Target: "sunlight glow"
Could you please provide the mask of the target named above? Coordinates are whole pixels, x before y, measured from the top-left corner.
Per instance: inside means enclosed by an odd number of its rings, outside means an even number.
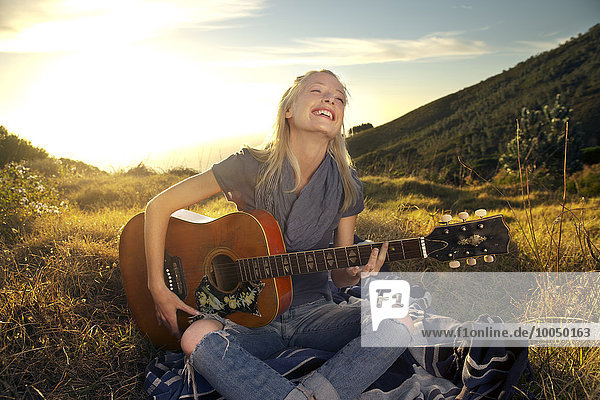
[[[52,127],[53,135],[35,142],[54,154],[84,160],[99,165],[117,165],[122,160],[143,159],[159,149],[163,152],[187,146],[194,146],[209,140],[225,139],[233,136],[268,131],[272,125],[274,113],[264,112],[265,108],[274,111],[280,90],[276,86],[259,84],[237,84],[196,62],[153,50],[123,47],[109,52],[89,52],[72,55],[46,69],[44,75],[30,85],[19,119],[28,132],[43,132]],[[251,107],[240,107],[250,103]]]
[[[191,27],[198,29],[215,29],[216,23],[252,15],[262,8],[262,0],[230,0],[226,1],[210,0],[197,1],[193,0],[151,0],[34,0],[15,5],[3,7],[1,20],[5,26],[0,28],[0,51],[9,52],[49,52],[83,50],[93,48],[108,48],[153,37],[171,29]]]

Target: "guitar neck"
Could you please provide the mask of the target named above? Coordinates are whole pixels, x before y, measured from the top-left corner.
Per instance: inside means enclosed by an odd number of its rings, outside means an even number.
[[[383,243],[369,243],[360,245],[290,253],[259,257],[239,259],[235,262],[237,267],[240,281],[251,281],[263,279],[304,274],[365,265],[368,261],[373,249],[381,247]],[[398,261],[415,258],[427,258],[424,238],[416,238],[390,241],[386,261]]]

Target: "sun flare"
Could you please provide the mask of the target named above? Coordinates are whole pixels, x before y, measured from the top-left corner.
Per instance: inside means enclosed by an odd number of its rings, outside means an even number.
[[[107,51],[80,52],[66,57],[49,65],[37,79],[31,82],[20,115],[22,122],[28,132],[52,131],[42,142],[36,139],[36,144],[46,148],[50,153],[83,160],[99,165],[122,165],[133,160],[146,159],[152,154],[200,144],[217,139],[269,130],[273,117],[265,109],[275,110],[277,97],[272,95],[278,90],[269,85],[242,83],[237,84],[198,62],[150,49],[124,47]]]

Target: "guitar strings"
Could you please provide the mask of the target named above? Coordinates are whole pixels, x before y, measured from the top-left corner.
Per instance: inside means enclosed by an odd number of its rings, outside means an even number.
[[[306,258],[306,255],[298,257],[297,253],[284,253],[272,255],[243,258],[238,259],[228,263],[217,264],[219,268],[231,268],[235,269],[241,266],[239,262],[243,260],[255,260],[259,263],[258,267],[260,268],[265,265],[265,260],[272,259],[279,256],[289,258],[295,255],[296,259],[296,264],[299,265],[303,264],[306,265],[310,263]],[[345,254],[342,258],[348,260],[348,258],[357,257],[360,265],[362,259],[369,259],[371,248],[359,248],[359,254],[351,257]],[[400,260],[407,258],[415,258],[421,256],[420,248],[415,250],[406,250],[402,252],[408,256],[399,258],[397,259]],[[316,254],[316,252],[322,252],[322,250],[316,250],[311,252],[313,257],[314,262],[323,265],[323,260],[326,264],[328,262],[323,258],[325,254]],[[327,252],[335,249],[326,249]],[[334,251],[334,257],[338,257]],[[398,260],[389,260],[393,262]],[[366,252],[361,250],[369,250]],[[294,263],[290,260],[290,264]],[[275,260],[275,264],[277,267],[277,263]],[[309,252],[302,252],[303,254]],[[252,265],[251,266],[256,267],[256,265]]]
[[[253,269],[259,268],[265,268],[265,261],[271,259],[275,260],[274,266],[269,262],[267,266],[269,268],[276,268],[280,267],[285,268],[284,264],[278,264],[274,257],[281,256],[285,256],[289,258],[291,254],[296,254],[294,253],[286,253],[279,255],[259,256],[257,257],[241,258],[228,263],[221,263],[217,265],[217,268],[227,270],[229,269],[236,270],[247,267],[239,262],[243,260],[255,260],[259,264],[257,265],[250,264],[247,266]],[[301,258],[296,257],[297,261],[295,263],[298,267],[303,266],[308,266],[311,262],[306,259],[305,257]],[[418,258],[421,254],[420,250],[413,250],[411,251],[406,251],[407,258]],[[327,260],[320,259],[313,253],[314,258],[312,263],[321,266],[327,265]],[[361,260],[370,258],[370,251],[369,254],[354,256],[358,258],[358,265],[364,265]],[[390,259],[389,261],[396,261],[404,259],[404,257],[394,260]],[[290,268],[294,262],[289,261]]]
[[[232,268],[236,269],[240,267],[239,261],[244,260],[256,260],[260,263],[259,268],[265,265],[264,261],[270,258],[274,258],[278,256],[291,258],[289,264],[292,264],[291,257],[295,255],[298,265],[303,264],[299,261],[303,259],[306,266],[309,262],[306,258],[308,253],[312,253],[314,263],[319,263],[320,259],[327,263],[326,256],[326,252],[332,254],[337,259],[339,258],[349,260],[349,258],[357,257],[360,264],[363,258],[368,260],[373,249],[382,245],[381,241],[380,243],[371,243],[364,245],[325,249],[301,252],[293,253],[285,253],[272,255],[242,258],[229,263],[219,264],[219,268]],[[421,253],[418,243],[418,239],[406,239],[402,240],[390,241],[390,250],[399,244],[402,246],[399,249],[395,250],[395,254],[399,254],[401,250],[404,257],[398,259],[418,257]],[[358,251],[357,255],[348,254],[346,249],[353,247]],[[406,249],[404,244],[410,246],[414,245],[418,247],[416,250]],[[343,252],[341,256],[338,254],[341,250]],[[304,255],[299,257],[299,253]],[[410,257],[405,256],[410,253]],[[277,266],[276,260],[274,265]]]
[[[258,274],[252,270],[245,270],[243,273],[238,267],[220,269],[216,274],[219,278],[227,280],[234,280],[237,282],[244,282],[265,279],[269,279],[286,276],[299,275],[326,271],[331,270],[323,266],[325,264],[318,264],[313,269],[299,268],[286,272],[276,268],[270,273],[266,273],[267,269],[261,269]]]
[[[275,258],[279,255],[272,255],[268,256],[264,256],[239,259],[228,263],[217,264],[213,271],[218,269],[218,274],[222,277],[227,279],[236,278],[242,278],[242,269],[246,276],[252,275],[256,276],[256,269],[260,272],[264,272],[268,270],[273,270],[277,273],[268,275],[259,274],[255,279],[253,276],[251,280],[260,279],[265,279],[280,276],[286,276],[291,275],[286,273],[280,274],[280,271],[285,271],[285,264],[278,264]],[[319,260],[315,256],[312,269],[306,259],[300,262],[301,258],[297,258],[296,264],[290,263],[288,267],[293,275],[293,269],[297,270],[299,274],[308,273],[319,272],[338,268],[327,268],[327,262],[325,259]],[[422,255],[420,250],[405,251],[406,257],[399,258],[398,260],[409,258],[416,258]],[[364,248],[359,250],[369,250],[369,252],[358,256],[360,262],[354,266],[363,265],[362,258],[368,258],[367,254],[371,255],[369,249]],[[259,265],[244,265],[239,262],[242,260],[256,260]],[[285,253],[279,256],[285,256],[289,257],[292,253]],[[274,259],[274,266],[270,263],[269,259]],[[390,261],[397,261],[390,258]]]

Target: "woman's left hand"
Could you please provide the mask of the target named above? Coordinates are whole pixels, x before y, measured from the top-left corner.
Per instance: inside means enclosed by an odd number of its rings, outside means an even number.
[[[362,279],[370,276],[377,275],[382,266],[386,259],[389,242],[385,241],[381,247],[381,249],[377,248],[373,249],[367,264],[362,267],[354,267],[346,268],[350,276],[356,276],[360,271]]]

